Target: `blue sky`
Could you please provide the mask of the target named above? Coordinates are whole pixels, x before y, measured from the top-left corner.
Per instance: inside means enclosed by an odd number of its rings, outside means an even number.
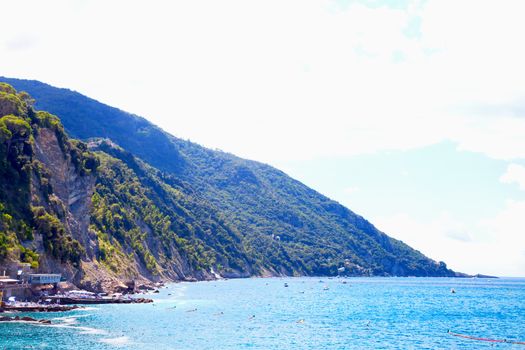
[[[506,169],[506,162],[490,159],[478,153],[458,151],[453,143],[443,142],[434,145],[407,151],[381,152],[371,155],[363,155],[344,158],[322,158],[308,162],[302,161],[282,163],[280,168],[285,169],[299,177],[306,183],[311,184],[321,180],[322,186],[319,190],[341,201],[359,213],[382,216],[395,214],[400,207],[411,208],[411,212],[419,218],[429,220],[436,212],[451,211],[466,221],[471,221],[490,215],[500,209],[508,198],[519,200],[525,199],[525,192],[518,190],[517,186],[501,183],[499,179]]]
[[[143,116],[177,136],[252,159],[272,164],[369,219],[384,231],[459,271],[525,277],[525,237],[521,229],[525,212],[525,69],[524,20],[525,4],[520,0],[335,1],[331,0],[249,1],[244,0],[162,1],[86,0],[42,2],[34,0],[4,3],[5,13],[24,13],[23,26],[19,16],[5,16],[0,37],[1,75],[42,80],[56,86],[71,88],[106,103]]]

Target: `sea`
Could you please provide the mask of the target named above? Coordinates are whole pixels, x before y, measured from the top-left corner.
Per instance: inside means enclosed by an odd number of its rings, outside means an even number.
[[[146,295],[154,300],[153,304],[103,305],[62,313],[32,313],[27,316],[52,320],[52,325],[41,325],[9,322],[0,324],[0,349],[151,349],[155,350],[174,349],[328,349],[525,349],[524,345],[515,342],[525,342],[525,279],[433,278],[253,278],[190,283],[176,283],[160,289],[160,293]],[[461,337],[457,334],[485,340]]]

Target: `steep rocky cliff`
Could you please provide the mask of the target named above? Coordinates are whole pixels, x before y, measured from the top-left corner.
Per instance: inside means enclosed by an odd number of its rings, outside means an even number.
[[[81,277],[81,259],[86,253],[85,247],[89,247],[88,226],[97,161],[91,154],[84,152],[85,146],[81,143],[69,140],[57,118],[45,112],[36,112],[31,108],[32,101],[27,94],[19,93],[9,86],[0,84],[0,108],[3,114],[0,120],[0,161],[1,165],[0,208],[2,213],[0,225],[0,240],[4,243],[0,249],[0,257],[7,261],[20,261],[30,263],[35,270],[50,271],[60,271],[68,279],[78,281]]]
[[[0,119],[0,184],[0,268],[22,262],[30,263],[36,272],[59,272],[66,279],[80,286],[93,290],[103,290],[112,289],[130,280],[155,280],[163,277],[183,279],[192,272],[175,248],[172,252],[171,268],[157,271],[147,267],[145,261],[134,254],[122,254],[121,258],[111,257],[117,261],[114,267],[104,263],[110,259],[101,259],[100,252],[104,241],[100,239],[101,234],[92,223],[92,217],[98,210],[93,204],[93,197],[100,181],[104,178],[112,185],[114,179],[107,178],[107,168],[100,166],[100,158],[104,157],[104,165],[118,161],[108,156],[97,155],[88,151],[86,144],[68,138],[57,118],[45,112],[34,111],[31,106],[32,101],[24,94],[19,94],[8,85],[0,85],[0,109],[3,115]],[[159,251],[157,242],[150,237],[151,228],[137,216],[129,225],[144,237],[138,238],[135,244],[148,244],[154,252]],[[96,205],[106,199],[98,193]],[[104,247],[112,244],[109,239]],[[113,254],[121,253],[114,249]],[[195,277],[206,278],[201,274]]]

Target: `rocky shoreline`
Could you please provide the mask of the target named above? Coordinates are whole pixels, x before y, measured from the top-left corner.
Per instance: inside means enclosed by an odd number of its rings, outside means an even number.
[[[23,316],[24,317],[16,316],[12,317],[6,316],[0,316],[0,322],[25,322],[32,323],[45,324],[49,324],[53,323],[49,320],[45,319],[36,319],[31,317]]]
[[[45,299],[50,299],[63,305],[91,304],[128,304],[149,303],[153,303],[153,299],[143,298],[79,298],[64,296],[49,296]]]
[[[70,311],[81,307],[74,305],[55,305],[57,304],[51,305],[40,304],[32,305],[18,305],[5,305],[0,308],[0,312],[59,312]]]

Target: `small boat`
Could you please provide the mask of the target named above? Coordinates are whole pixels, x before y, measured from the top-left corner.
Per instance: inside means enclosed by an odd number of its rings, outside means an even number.
[[[286,283],[284,283],[284,287],[288,287],[288,284]]]
[[[328,286],[324,286],[323,290],[329,290],[329,287]]]
[[[456,292],[454,288],[451,288],[451,293],[453,294],[457,293]]]

